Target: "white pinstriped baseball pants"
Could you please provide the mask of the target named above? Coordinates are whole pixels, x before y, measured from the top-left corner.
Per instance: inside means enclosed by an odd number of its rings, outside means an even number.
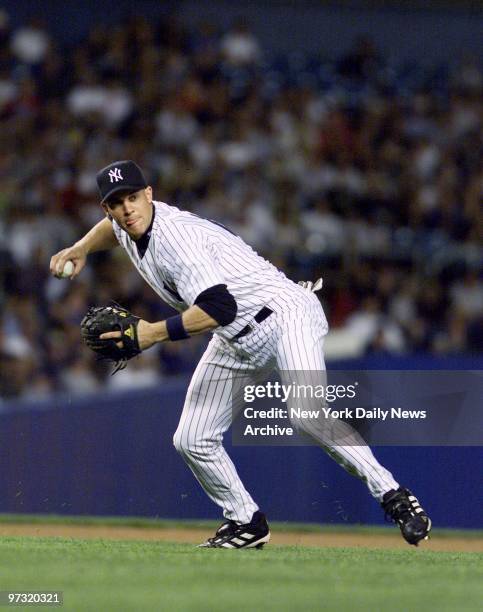
[[[233,377],[242,378],[244,384],[256,384],[265,380],[272,369],[278,370],[284,383],[284,372],[290,371],[292,383],[294,372],[325,372],[323,345],[328,326],[321,304],[314,293],[290,283],[288,291],[267,305],[275,312],[255,328],[253,332],[233,343],[214,335],[196,369],[189,386],[181,418],[173,440],[174,444],[210,498],[223,509],[224,517],[242,523],[250,522],[252,516],[258,507],[240,480],[235,467],[222,444],[223,435],[230,426],[234,409],[232,394]],[[351,426],[341,421],[337,421],[340,430],[335,433],[321,430],[312,424],[296,423],[336,461],[349,472],[366,482],[370,492],[377,500],[381,500],[384,493],[399,486],[389,471],[380,465],[369,448]]]

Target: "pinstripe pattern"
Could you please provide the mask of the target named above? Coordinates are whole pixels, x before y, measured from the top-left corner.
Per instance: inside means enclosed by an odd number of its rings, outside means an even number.
[[[179,311],[183,311],[194,304],[195,299],[202,291],[218,284],[226,284],[237,302],[238,312],[235,321],[228,326],[217,328],[216,333],[228,339],[232,338],[253,320],[254,315],[267,303],[278,296],[280,292],[289,289],[295,285],[273,265],[261,257],[239,237],[232,234],[221,226],[161,202],[154,202],[155,210],[151,239],[144,257],[140,258],[135,242],[114,222],[114,231],[121,246],[125,249],[141,275],[162,299]],[[179,294],[181,301],[175,297],[175,293]]]
[[[349,472],[365,481],[371,493],[376,499],[381,500],[385,492],[399,488],[391,473],[378,463],[373,454],[356,430],[344,421],[328,419],[311,419],[301,420],[293,424],[308,435],[326,451],[334,459]],[[320,322],[322,309],[316,297],[304,315],[303,311],[291,322],[280,336],[277,348],[277,366],[284,384],[295,382],[300,385],[309,385],[314,386],[327,383],[323,350],[324,336],[321,332]],[[304,400],[304,409],[315,409],[320,407],[317,402],[311,406],[309,400]]]
[[[279,370],[283,382],[292,383],[296,375],[298,384],[325,384],[324,339],[329,328],[320,302],[312,292],[293,283],[271,264],[259,256],[238,237],[215,224],[160,202],[155,202],[155,214],[150,241],[143,257],[139,256],[135,243],[120,228],[113,224],[117,238],[143,277],[165,302],[181,311],[191,306],[202,291],[216,284],[226,284],[237,302],[238,312],[235,321],[226,327],[217,329],[193,375],[187,394],[181,418],[173,439],[174,445],[211,499],[223,509],[225,518],[247,524],[258,507],[240,480],[235,467],[222,444],[223,435],[231,425],[232,411],[241,407],[243,398],[233,398],[233,380],[237,377],[237,388],[263,381],[272,369]],[[314,440],[346,470],[364,480],[373,496],[380,500],[385,492],[399,487],[391,474],[377,462],[373,454],[353,428],[339,420],[332,424],[301,421],[293,424]],[[274,313],[259,324],[254,323],[254,316],[264,306],[270,307]],[[253,331],[236,342],[229,341],[247,324],[252,324]]]

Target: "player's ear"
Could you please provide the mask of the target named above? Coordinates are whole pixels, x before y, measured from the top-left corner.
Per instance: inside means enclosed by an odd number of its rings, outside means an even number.
[[[153,191],[151,186],[147,186],[145,189],[145,193],[149,203],[152,203],[153,197]]]
[[[112,221],[113,219],[106,204],[107,203],[103,203],[101,204],[106,215],[109,220]]]

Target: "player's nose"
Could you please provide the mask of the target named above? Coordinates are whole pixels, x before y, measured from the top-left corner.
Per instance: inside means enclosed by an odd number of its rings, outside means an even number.
[[[123,211],[124,215],[128,216],[129,215],[133,212],[133,207],[131,202],[127,199],[126,198],[123,202]]]

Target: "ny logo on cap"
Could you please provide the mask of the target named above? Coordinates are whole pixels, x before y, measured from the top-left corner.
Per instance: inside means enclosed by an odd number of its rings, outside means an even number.
[[[116,182],[123,179],[120,169],[116,167],[116,168],[109,170],[109,173],[108,173],[110,180],[111,183]]]

